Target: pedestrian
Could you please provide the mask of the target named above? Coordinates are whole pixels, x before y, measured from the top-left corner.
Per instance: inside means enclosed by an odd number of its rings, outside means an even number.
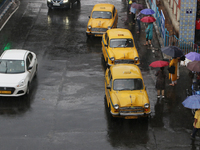
[[[168,85],[175,86],[173,85],[177,84],[177,69],[178,65],[177,67],[178,63],[178,58],[177,57],[173,57],[173,58],[170,62],[169,67],[174,66],[175,68],[174,75],[173,73],[169,73],[169,79],[171,79],[172,83],[171,83]]]
[[[135,18],[136,8],[130,7],[130,12],[132,20],[133,25],[135,25]],[[132,1],[132,4],[137,3],[134,1]]]
[[[196,134],[200,128],[200,109],[198,109],[195,113],[193,127],[193,131],[191,135],[191,139],[195,139]]]
[[[164,99],[165,98],[164,94],[165,86],[165,80],[167,76],[164,70],[164,67],[161,67],[160,70],[159,69],[155,75],[156,77],[157,75],[156,84],[157,94],[157,98],[160,98],[160,94],[162,94],[162,98]]]
[[[141,18],[141,14],[140,10],[135,11],[137,12],[136,15],[136,20],[138,25],[138,29],[137,33],[140,33],[141,28],[140,23]]]
[[[153,37],[153,23],[148,23],[148,25],[145,31],[146,33],[146,43],[143,45],[149,45],[147,44],[151,45],[151,41]]]

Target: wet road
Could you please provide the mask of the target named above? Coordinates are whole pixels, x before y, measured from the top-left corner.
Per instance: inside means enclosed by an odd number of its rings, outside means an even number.
[[[193,117],[190,110],[183,108],[181,103],[185,97],[185,88],[190,87],[190,79],[185,74],[189,73],[180,67],[181,78],[176,87],[170,87],[166,85],[166,100],[157,100],[155,86],[155,69],[149,70],[148,65],[155,60],[162,59],[160,52],[152,53],[152,48],[143,46],[145,40],[144,25],[142,23],[142,33],[136,34],[137,27],[125,25],[127,5],[123,0],[82,0],[80,4],[74,4],[73,8],[69,10],[55,10],[49,11],[46,5],[46,1],[32,0],[28,1],[22,0],[19,8],[7,23],[1,32],[0,37],[0,41],[1,53],[5,49],[15,48],[31,50],[37,54],[39,66],[37,78],[34,79],[31,86],[31,93],[29,97],[9,98],[0,98],[0,139],[1,150],[17,149],[24,150],[40,150],[71,149],[75,150],[92,149],[144,149],[177,149],[196,149],[200,147],[196,142],[191,144],[189,137],[192,130],[192,125]],[[143,120],[129,120],[119,119],[112,121],[109,117],[104,105],[104,66],[101,62],[101,38],[87,39],[85,34],[88,18],[94,5],[100,3],[109,2],[114,4],[118,10],[119,18],[118,27],[127,28],[133,33],[141,61],[140,67],[142,72],[147,89],[151,105],[152,114],[147,123]],[[153,39],[153,45],[156,49],[160,47],[157,38]],[[146,4],[143,0],[141,3]]]

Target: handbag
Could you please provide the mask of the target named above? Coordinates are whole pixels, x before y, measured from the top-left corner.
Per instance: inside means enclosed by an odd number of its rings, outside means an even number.
[[[174,74],[175,74],[175,66],[171,65],[173,66],[168,67],[168,69],[169,73]]]

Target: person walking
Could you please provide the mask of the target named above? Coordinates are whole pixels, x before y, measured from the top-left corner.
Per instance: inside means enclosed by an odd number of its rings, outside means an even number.
[[[173,85],[177,84],[177,72],[178,62],[178,58],[177,57],[173,57],[173,58],[170,62],[169,67],[174,66],[175,67],[175,71],[174,74],[170,73],[169,74],[169,79],[171,79],[172,83],[171,83],[168,85],[175,86]]]
[[[147,44],[151,45],[151,41],[153,37],[153,23],[148,23],[148,25],[145,31],[146,33],[146,43],[143,45],[149,45]]]
[[[157,75],[156,84],[157,94],[157,98],[160,98],[160,94],[162,93],[162,98],[164,99],[165,98],[164,94],[165,86],[165,80],[167,76],[165,70],[164,72],[164,67],[161,67],[160,70],[159,69],[155,75],[156,77]]]
[[[137,33],[140,33],[141,28],[140,23],[141,18],[141,14],[140,10],[137,10],[136,13],[136,19],[138,27],[138,29]]]
[[[191,139],[194,140],[196,135],[196,134],[200,128],[200,109],[198,109],[195,113],[193,127],[193,131],[191,135]]]
[[[135,24],[135,18],[136,8],[130,7],[130,12],[133,24],[134,26]],[[134,1],[132,1],[132,4],[137,3]]]

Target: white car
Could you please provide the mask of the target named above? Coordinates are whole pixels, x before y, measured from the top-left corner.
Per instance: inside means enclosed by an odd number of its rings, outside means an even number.
[[[27,94],[29,94],[29,90],[30,84],[33,78],[36,74],[38,65],[37,61],[36,54],[32,52],[27,50],[15,49],[12,49],[4,51],[0,57],[0,96],[21,96]]]

